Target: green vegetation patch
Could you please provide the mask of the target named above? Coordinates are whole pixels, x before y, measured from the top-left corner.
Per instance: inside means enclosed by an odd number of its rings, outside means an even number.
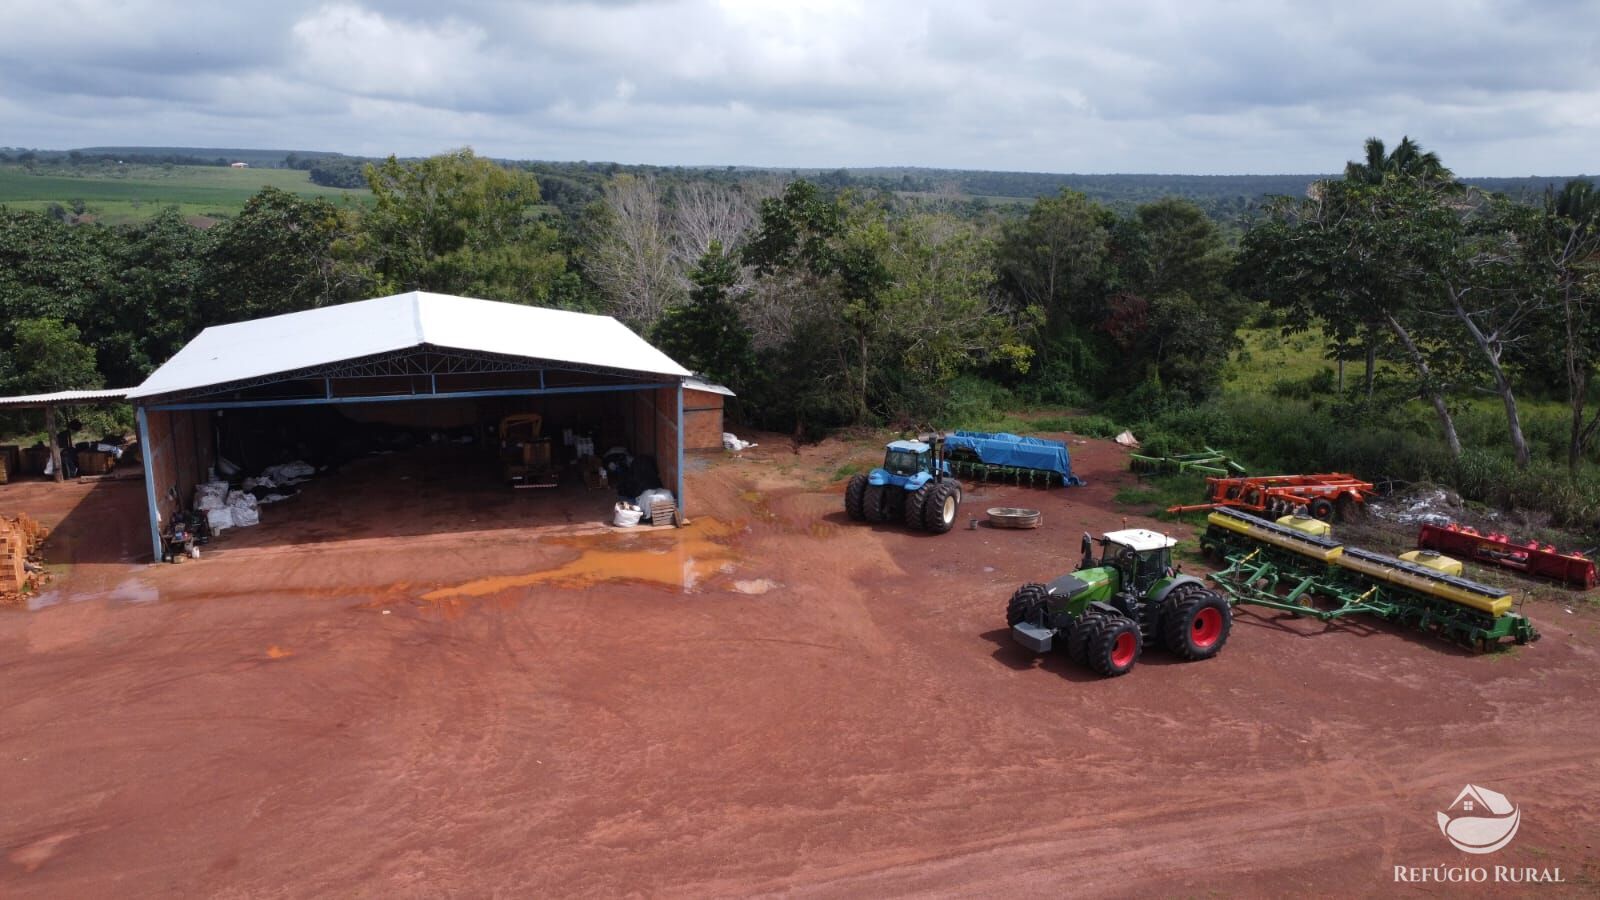
[[[132,166],[86,170],[90,175],[33,174],[19,165],[0,166],[0,206],[44,212],[57,205],[72,214],[85,214],[110,225],[147,218],[162,208],[175,205],[186,217],[237,213],[251,197],[267,186],[304,196],[363,202],[370,198],[369,191],[323,187],[312,184],[305,171],[248,168],[240,169],[210,166]]]

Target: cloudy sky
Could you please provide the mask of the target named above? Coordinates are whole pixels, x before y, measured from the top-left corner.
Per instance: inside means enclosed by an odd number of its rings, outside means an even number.
[[[515,2],[228,0],[181,3],[152,0],[0,0],[0,145],[62,149],[98,145],[243,147],[418,155],[464,146],[499,157],[671,164],[735,164],[810,167],[901,165],[1064,172],[1293,173],[1335,171],[1372,134],[1393,142],[1409,133],[1463,176],[1600,173],[1600,0],[1354,0],[1269,3],[1262,0],[1006,0],[999,2],[917,0],[554,0]]]

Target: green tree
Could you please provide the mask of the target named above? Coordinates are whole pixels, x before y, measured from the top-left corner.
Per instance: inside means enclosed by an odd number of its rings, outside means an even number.
[[[211,246],[210,234],[190,225],[175,207],[166,208],[145,222],[118,229],[111,261],[114,272],[100,295],[79,317],[86,342],[95,349],[101,373],[113,384],[136,385],[173,354],[199,330],[202,299],[205,294],[205,269]]]
[[[404,164],[392,156],[380,165],[367,165],[366,176],[375,201],[360,221],[360,248],[374,270],[378,289],[386,291],[424,290],[467,294],[518,303],[547,303],[567,266],[557,230],[539,217],[540,194],[536,179],[529,173],[511,170],[466,149]]]
[[[1004,230],[997,249],[997,267],[1007,286],[1022,306],[1034,309],[1043,320],[1049,333],[1071,328],[1075,322],[1090,314],[1099,292],[1090,289],[1103,275],[1110,245],[1111,215],[1082,194],[1064,188],[1057,196],[1039,199],[1022,220],[1009,224]]]
[[[1193,203],[1170,198],[1140,206],[1132,217],[1113,226],[1108,271],[1103,281],[1107,294],[1097,327],[1112,341],[1107,353],[1118,363],[1104,374],[1105,386],[1123,391],[1140,384],[1149,385],[1166,397],[1192,401],[1202,400],[1219,388],[1222,373],[1244,315],[1244,305],[1226,283],[1233,257],[1217,226]]]
[[[798,180],[787,187],[781,196],[762,201],[759,226],[742,255],[759,275],[783,284],[790,295],[785,300],[798,308],[794,318],[807,324],[790,332],[832,351],[832,363],[815,373],[819,387],[826,392],[841,392],[849,398],[850,417],[859,423],[871,417],[871,377],[880,365],[878,338],[883,334],[883,290],[889,278],[880,256],[889,234],[882,210],[824,197],[814,184]]]
[[[993,362],[1006,371],[1027,372],[1034,352],[1020,337],[1014,312],[1001,301],[993,268],[994,245],[973,227],[944,214],[917,214],[894,221],[883,255],[887,280],[882,293],[884,342],[890,350],[892,365],[924,392],[938,396],[956,375]]]
[[[1447,398],[1449,386],[1431,352],[1438,319],[1422,312],[1433,300],[1423,275],[1436,262],[1440,232],[1449,228],[1439,217],[1446,211],[1435,192],[1409,181],[1395,180],[1375,185],[1354,181],[1324,182],[1306,199],[1280,198],[1242,238],[1236,283],[1286,313],[1290,330],[1302,330],[1316,322],[1338,343],[1352,340],[1365,323],[1378,322],[1396,338],[1415,374],[1417,390],[1432,405],[1451,456],[1460,456],[1461,446]]]
[[[1554,295],[1552,306],[1560,311],[1559,344],[1562,348],[1562,366],[1571,418],[1568,446],[1568,471],[1575,477],[1584,453],[1600,426],[1600,412],[1585,421],[1590,384],[1600,357],[1600,193],[1589,180],[1571,180],[1559,192],[1547,191],[1543,216],[1534,235],[1529,235],[1525,246],[1543,267],[1549,291]]]
[[[75,325],[50,318],[33,318],[12,322],[10,330],[11,346],[0,355],[0,377],[7,393],[22,394],[49,393],[66,390],[99,388],[104,384],[96,367],[94,352],[82,343],[79,331]]]
[[[1233,295],[1226,281],[1233,266],[1233,255],[1216,223],[1191,201],[1169,197],[1138,207],[1135,216],[1144,236],[1149,272],[1139,285],[1149,295],[1158,296],[1184,292],[1204,302],[1229,300]]]
[[[1532,457],[1523,428],[1517,393],[1517,361],[1519,348],[1536,332],[1546,312],[1547,293],[1541,289],[1539,267],[1528,256],[1518,237],[1535,229],[1539,210],[1501,198],[1470,197],[1464,202],[1443,203],[1434,194],[1435,206],[1410,223],[1425,246],[1412,252],[1420,263],[1418,276],[1432,302],[1428,311],[1451,318],[1458,328],[1454,336],[1447,333],[1444,351],[1462,354],[1464,369],[1480,368],[1490,382],[1482,389],[1500,398],[1506,417],[1508,435],[1517,467],[1527,468]]]
[[[100,226],[70,226],[40,213],[8,210],[0,206],[0,320],[9,321],[32,318],[50,318],[75,322],[101,295],[112,270],[110,259],[114,235]]]
[[[1347,162],[1344,179],[1348,183],[1373,187],[1389,183],[1402,182],[1433,191],[1455,193],[1461,190],[1451,170],[1445,167],[1436,153],[1423,150],[1419,143],[1404,135],[1399,144],[1387,153],[1383,141],[1375,137],[1368,138],[1364,145],[1365,153],[1363,160]],[[1339,362],[1340,382],[1342,386],[1345,348],[1354,342],[1362,345],[1364,360],[1364,389],[1369,402],[1373,395],[1377,357],[1384,343],[1385,324],[1380,318],[1344,322],[1334,329],[1335,343],[1333,353]]]
[[[720,242],[714,241],[689,275],[693,287],[686,303],[668,308],[655,329],[655,339],[662,350],[692,370],[718,383],[737,386],[743,384],[754,362],[750,332],[742,321],[738,303],[731,293],[740,276],[737,258],[724,252]]]
[[[349,260],[356,229],[350,213],[321,198],[304,198],[269,186],[249,199],[239,215],[212,228],[212,241],[205,269],[205,294],[199,320],[204,325],[225,323],[301,310],[358,299],[367,294],[368,285],[362,271]]]

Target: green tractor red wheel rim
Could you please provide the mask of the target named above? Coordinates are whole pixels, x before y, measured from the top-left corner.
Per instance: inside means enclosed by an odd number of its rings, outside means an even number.
[[[1207,649],[1215,645],[1221,637],[1223,629],[1223,621],[1221,613],[1215,607],[1204,607],[1196,612],[1191,624],[1191,640],[1194,646],[1199,649]]]
[[[1122,668],[1132,663],[1136,653],[1136,643],[1134,635],[1131,631],[1125,631],[1117,635],[1111,651],[1110,658],[1112,665],[1117,668]]]

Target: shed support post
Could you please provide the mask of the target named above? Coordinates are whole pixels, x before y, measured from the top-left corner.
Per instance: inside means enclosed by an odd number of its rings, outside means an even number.
[[[687,518],[686,501],[684,490],[684,389],[681,380],[676,389],[676,477],[677,483],[676,488],[678,515],[680,521]]]
[[[57,422],[56,409],[54,405],[46,405],[45,410],[45,423],[46,437],[50,452],[54,481],[61,483],[64,479],[61,450],[57,437]]]
[[[135,409],[147,502],[148,518],[152,543],[153,561],[158,563],[164,561],[164,549],[161,537],[160,519],[155,486],[155,459],[154,448],[150,442],[146,408],[138,405]]]

